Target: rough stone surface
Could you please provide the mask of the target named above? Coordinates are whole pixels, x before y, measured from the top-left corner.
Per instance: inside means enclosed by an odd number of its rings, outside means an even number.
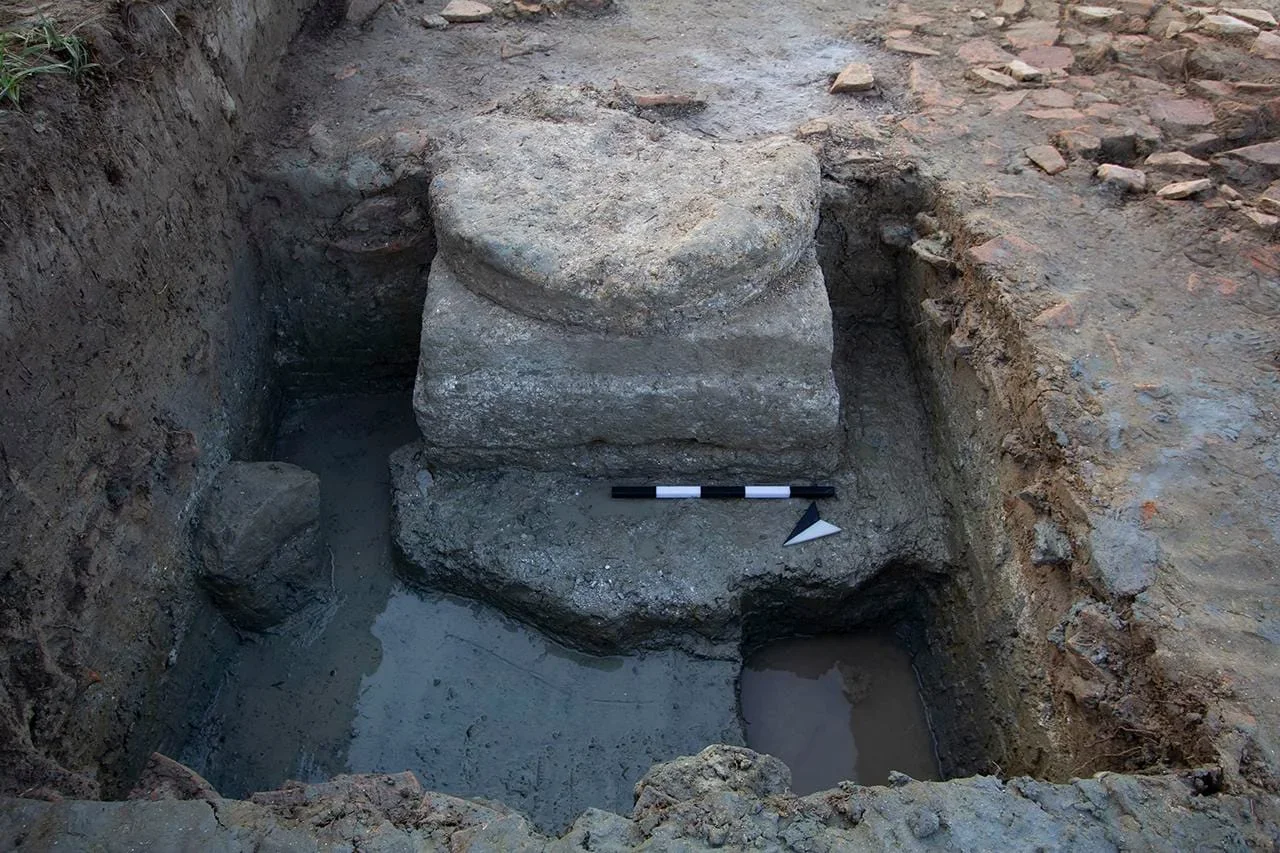
[[[1055,147],[1050,145],[1029,146],[1025,151],[1028,158],[1043,171],[1050,175],[1055,175],[1067,169],[1067,163]]]
[[[1144,165],[1151,169],[1178,174],[1199,175],[1207,174],[1211,164],[1184,152],[1175,151],[1152,154],[1146,158]]]
[[[1205,15],[1197,26],[1198,30],[1214,35],[1225,37],[1237,37],[1257,35],[1259,31],[1259,27],[1229,15],[1219,14]]]
[[[1213,185],[1212,181],[1203,178],[1186,181],[1176,182],[1161,187],[1156,193],[1157,197],[1165,199],[1185,199],[1210,189]]]
[[[718,848],[757,851],[1054,849],[1064,851],[1206,849],[1240,851],[1270,847],[1274,804],[1236,796],[1195,794],[1194,776],[1128,776],[1106,773],[1065,784],[977,776],[944,783],[917,782],[902,776],[893,787],[843,786],[803,797],[789,793],[789,770],[777,759],[741,748],[718,745],[652,768],[636,785],[636,804],[630,816],[589,809],[560,838],[537,833],[523,816],[495,803],[423,791],[412,774],[342,776],[321,784],[290,783],[281,789],[255,794],[251,800],[94,802],[0,799],[0,847],[41,853],[65,849],[69,837],[85,848],[111,853],[139,850],[270,851],[281,853],[342,850],[555,853],[679,850],[697,853]]]
[[[867,91],[875,88],[875,77],[869,65],[855,62],[847,65],[837,76],[830,88],[830,92],[834,94]]]
[[[1089,541],[1093,565],[1107,591],[1116,596],[1133,596],[1147,589],[1154,581],[1161,559],[1159,542],[1132,521],[1109,517],[1097,517],[1092,520],[1092,527]]]
[[[1131,192],[1143,192],[1146,188],[1146,176],[1142,171],[1112,164],[1102,164],[1096,171],[1096,176],[1105,183],[1113,184]]]
[[[215,800],[221,797],[210,783],[192,769],[159,753],[153,753],[144,768],[142,774],[128,795],[131,800]]]
[[[468,288],[506,308],[535,319],[614,332],[636,333],[681,326],[740,306],[764,295],[811,250],[817,222],[818,165],[808,148],[785,140],[741,146],[719,145],[611,111],[572,103],[537,109],[534,118],[510,115],[485,116],[463,124],[444,145],[430,189],[440,251]]]
[[[471,0],[451,0],[439,13],[448,23],[472,23],[485,21],[493,16],[493,10],[490,6]]]
[[[433,263],[423,320],[422,361],[413,401],[433,465],[456,468],[521,466],[616,476],[734,473],[779,476],[822,476],[836,465],[838,395],[830,367],[832,347],[830,311],[817,262],[810,256],[775,299],[759,301],[727,317],[708,319],[679,333],[623,336],[535,321],[501,308],[464,287],[442,258]]]
[[[1037,565],[1056,565],[1069,563],[1073,554],[1073,548],[1070,540],[1059,525],[1049,519],[1043,519],[1035,523],[1033,544],[1031,554],[1032,562]]]
[[[217,479],[203,512],[197,540],[202,564],[201,579],[220,609],[238,626],[256,631],[271,627],[315,598],[322,561],[323,542],[319,526],[320,505],[319,478],[298,466],[276,462],[230,463]]]
[[[1280,60],[1280,36],[1275,33],[1263,31],[1259,34],[1250,48],[1250,53],[1271,60]]]

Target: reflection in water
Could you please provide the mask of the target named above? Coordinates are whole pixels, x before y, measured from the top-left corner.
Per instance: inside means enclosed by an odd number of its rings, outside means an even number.
[[[909,655],[888,636],[871,633],[787,640],[765,647],[748,660],[742,674],[740,699],[749,747],[781,758],[793,771],[793,790],[802,795],[829,788],[846,779],[863,784],[885,784],[890,770],[897,770],[917,779],[939,779],[934,746]]]

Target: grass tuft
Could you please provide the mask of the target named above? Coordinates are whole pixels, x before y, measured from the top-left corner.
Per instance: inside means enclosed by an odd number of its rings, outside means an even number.
[[[66,75],[76,79],[96,66],[90,60],[88,49],[83,41],[71,31],[63,33],[52,20],[43,20],[25,29],[0,32],[0,109],[4,108],[7,102],[15,108],[20,106],[21,87],[28,78],[42,74]]]

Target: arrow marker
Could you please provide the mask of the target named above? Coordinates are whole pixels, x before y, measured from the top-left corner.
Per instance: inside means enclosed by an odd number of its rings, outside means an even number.
[[[817,503],[811,503],[784,543],[784,547],[794,545],[832,535],[841,532],[841,528],[819,518]]]

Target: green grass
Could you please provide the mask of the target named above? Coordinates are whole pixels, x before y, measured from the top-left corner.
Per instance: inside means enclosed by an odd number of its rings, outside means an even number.
[[[14,107],[19,107],[22,84],[31,77],[43,74],[65,75],[77,78],[94,67],[84,42],[71,31],[62,33],[53,21],[43,20],[25,29],[0,32],[0,109],[4,108],[7,102]]]

